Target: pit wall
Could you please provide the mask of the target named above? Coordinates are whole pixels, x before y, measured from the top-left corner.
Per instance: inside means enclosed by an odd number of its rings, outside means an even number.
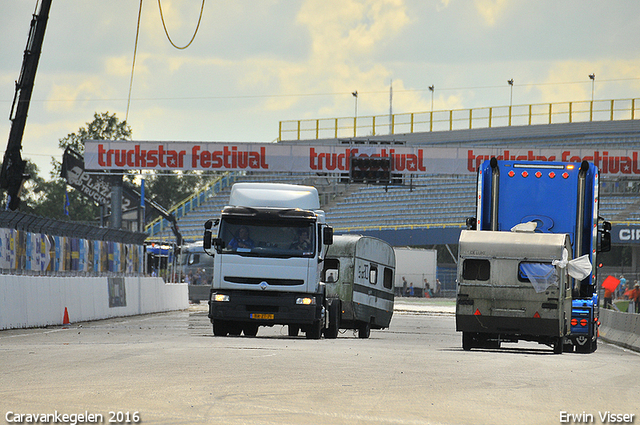
[[[619,312],[612,310],[600,308],[600,318],[601,323],[600,330],[600,337],[606,341],[636,351],[640,351],[640,315],[636,314]]]
[[[0,275],[0,329],[30,328],[110,318],[184,309],[188,308],[188,289],[186,284],[166,284],[162,278],[156,277],[80,277]]]

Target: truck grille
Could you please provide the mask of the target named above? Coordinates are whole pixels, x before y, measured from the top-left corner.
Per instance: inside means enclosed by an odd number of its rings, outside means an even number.
[[[288,279],[266,278],[239,277],[233,276],[224,276],[225,281],[233,283],[258,285],[263,282],[267,282],[267,284],[274,286],[296,286],[304,284],[304,280],[300,279]]]

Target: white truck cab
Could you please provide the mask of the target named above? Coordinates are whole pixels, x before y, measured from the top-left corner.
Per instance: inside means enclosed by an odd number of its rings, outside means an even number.
[[[314,187],[297,185],[268,183],[237,183],[232,187],[229,204],[222,211],[217,224],[217,237],[211,238],[214,221],[210,220],[205,224],[204,248],[214,256],[214,272],[209,303],[209,313],[215,336],[246,334],[255,337],[259,326],[289,325],[289,335],[296,335],[300,329],[310,338],[319,339],[325,326],[326,297],[324,285],[321,281],[321,273],[327,246],[332,243],[332,229],[326,225],[324,212],[320,209],[318,193]]]

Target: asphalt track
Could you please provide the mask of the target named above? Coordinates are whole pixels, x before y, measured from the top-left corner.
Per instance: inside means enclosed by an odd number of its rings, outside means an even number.
[[[360,339],[351,331],[345,331],[335,340],[307,340],[303,337],[289,337],[285,327],[260,328],[258,337],[213,337],[204,304],[184,311],[72,324],[67,327],[0,331],[0,410],[4,423],[29,423],[27,415],[51,415],[49,423],[116,423],[173,424],[549,424],[586,422],[591,423],[624,423],[625,416],[640,424],[640,354],[601,342],[595,354],[552,354],[551,348],[533,343],[504,344],[502,349],[462,351],[460,334],[456,332],[451,302],[397,300],[393,319],[388,330],[372,331],[370,339]]]

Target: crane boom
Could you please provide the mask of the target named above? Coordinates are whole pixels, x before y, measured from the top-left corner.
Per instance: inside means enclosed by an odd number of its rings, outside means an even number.
[[[11,110],[10,117],[12,124],[0,174],[0,188],[6,190],[9,196],[8,208],[15,211],[21,202],[19,197],[23,182],[28,176],[24,174],[26,163],[21,157],[22,141],[38,64],[52,0],[42,0],[38,14],[33,15],[19,79],[16,83],[16,89]]]

